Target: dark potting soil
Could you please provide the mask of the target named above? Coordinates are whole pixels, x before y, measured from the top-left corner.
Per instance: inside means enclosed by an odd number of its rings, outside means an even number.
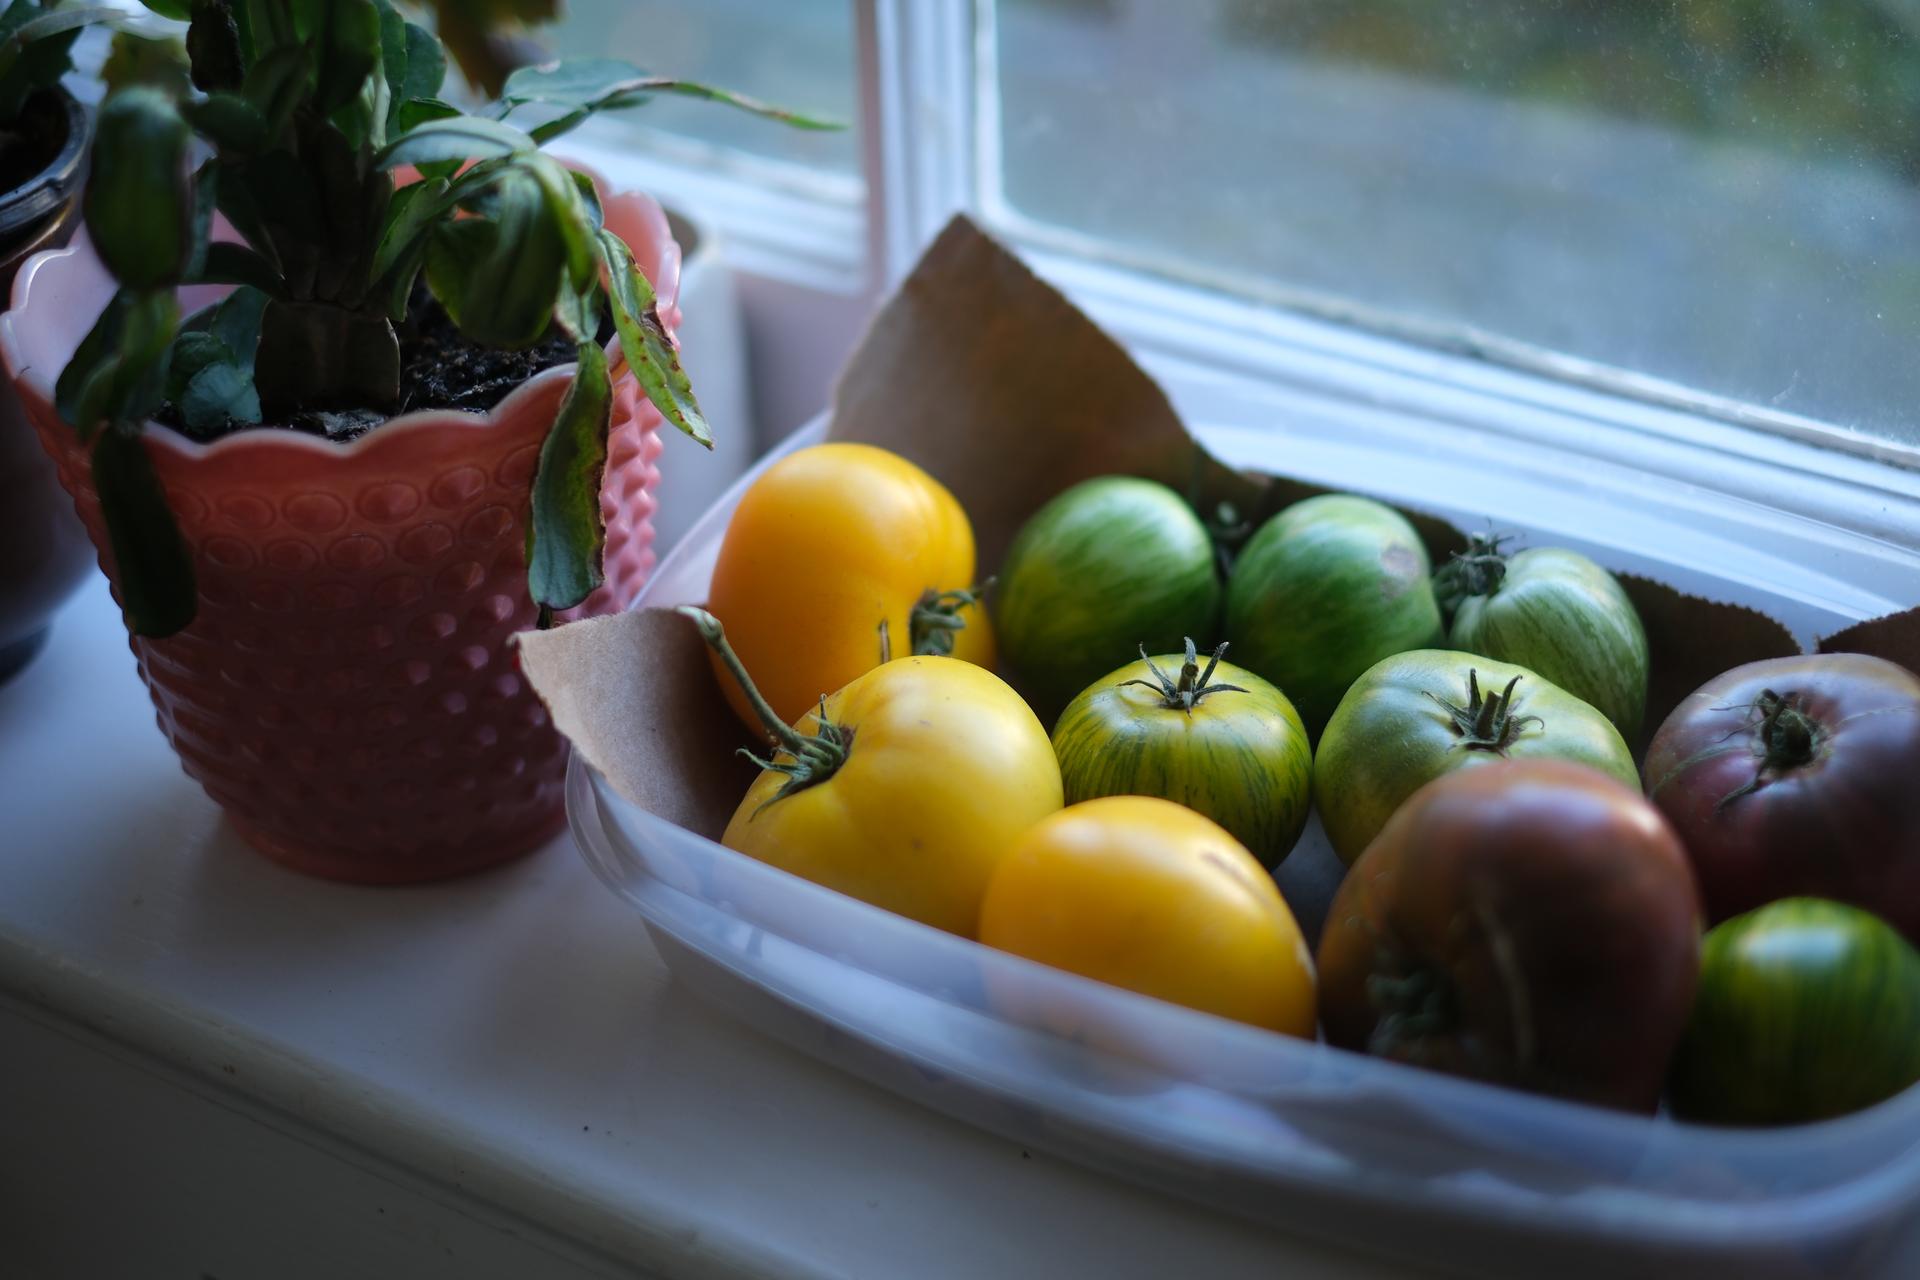
[[[37,93],[25,101],[19,117],[10,128],[0,129],[0,192],[10,192],[36,178],[52,163],[65,144],[67,133],[67,113],[61,99],[54,93]]]
[[[410,299],[409,316],[399,332],[401,363],[401,401],[392,414],[372,409],[313,410],[295,414],[283,421],[254,424],[229,423],[224,429],[194,432],[185,428],[174,405],[165,402],[154,415],[156,420],[203,442],[245,430],[290,429],[343,442],[354,440],[401,414],[418,410],[449,409],[485,414],[523,382],[544,370],[577,360],[576,346],[556,329],[532,347],[505,351],[476,345],[462,335],[444,309],[421,284]]]

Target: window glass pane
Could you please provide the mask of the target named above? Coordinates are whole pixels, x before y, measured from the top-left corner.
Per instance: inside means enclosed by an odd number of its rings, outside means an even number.
[[[1332,298],[1408,322],[1507,339],[1917,444],[1920,437],[1920,8],[1903,0],[1513,0],[1195,0],[1002,0],[995,8],[1000,105],[1000,200],[1022,218],[1100,236],[1185,273]]]
[[[852,124],[857,108],[851,5],[847,0],[567,0],[565,21],[541,35],[560,57],[622,57],[654,72],[714,84],[800,111]],[[610,127],[658,129],[759,155],[847,175],[859,173],[859,146],[854,129],[826,133],[796,130],[708,102],[660,97]]]

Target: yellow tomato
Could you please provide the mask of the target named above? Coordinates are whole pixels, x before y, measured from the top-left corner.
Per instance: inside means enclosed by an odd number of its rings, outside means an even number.
[[[885,622],[893,655],[944,653],[990,668],[995,659],[986,611],[964,601],[951,611],[964,628],[941,635],[923,625],[919,644],[914,634],[915,607],[931,595],[967,590],[975,585],[975,545],[969,521],[953,495],[923,470],[889,451],[868,445],[831,443],[800,450],[770,467],[745,494],[726,531],[713,575],[708,609],[723,622],[734,647],[779,716],[788,723],[880,662],[880,625]],[[716,671],[735,711],[750,724],[759,724],[746,697],[716,662]]]
[[[749,790],[723,833],[722,844],[827,887],[956,934],[974,937],[983,893],[999,861],[1025,829],[1062,806],[1062,782],[1046,732],[1024,701],[993,673],[953,657],[899,657],[862,675],[826,699],[824,708],[802,718]]]
[[[1030,827],[1000,864],[988,889],[981,913],[980,941],[1001,949],[1094,979],[1217,1015],[1309,1039],[1315,1035],[1315,980],[1312,959],[1293,915],[1267,872],[1225,829],[1201,815],[1165,800],[1141,796],[1113,796],[1072,805]]]

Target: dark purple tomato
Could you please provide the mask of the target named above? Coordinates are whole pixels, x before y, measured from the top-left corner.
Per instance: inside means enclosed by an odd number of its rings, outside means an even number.
[[[1422,787],[1396,812],[1355,863],[1335,895],[1318,950],[1322,1027],[1332,1044],[1487,1082],[1618,1108],[1650,1112],[1658,1101],[1671,1053],[1685,1025],[1699,969],[1699,913],[1685,853],[1664,818],[1636,791],[1590,767],[1552,759],[1514,759],[1449,773]]]
[[[1920,679],[1894,663],[1866,655],[1832,654],[1778,658],[1740,666],[1710,681],[1681,703],[1656,733],[1644,764],[1648,794],[1678,831],[1695,869],[1709,923],[1717,923],[1777,899],[1810,895],[1846,902],[1878,914],[1911,939],[1920,940]]]

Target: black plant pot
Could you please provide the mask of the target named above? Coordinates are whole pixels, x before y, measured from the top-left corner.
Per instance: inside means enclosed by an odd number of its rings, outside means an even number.
[[[9,383],[0,383],[0,682],[17,672],[44,643],[50,618],[88,573],[94,562],[93,548]],[[54,88],[31,99],[22,119],[38,127],[42,160],[29,178],[0,194],[0,294],[10,306],[14,279],[21,263],[35,253],[64,245],[78,220],[79,191],[85,175],[89,120],[84,107],[63,89]]]

